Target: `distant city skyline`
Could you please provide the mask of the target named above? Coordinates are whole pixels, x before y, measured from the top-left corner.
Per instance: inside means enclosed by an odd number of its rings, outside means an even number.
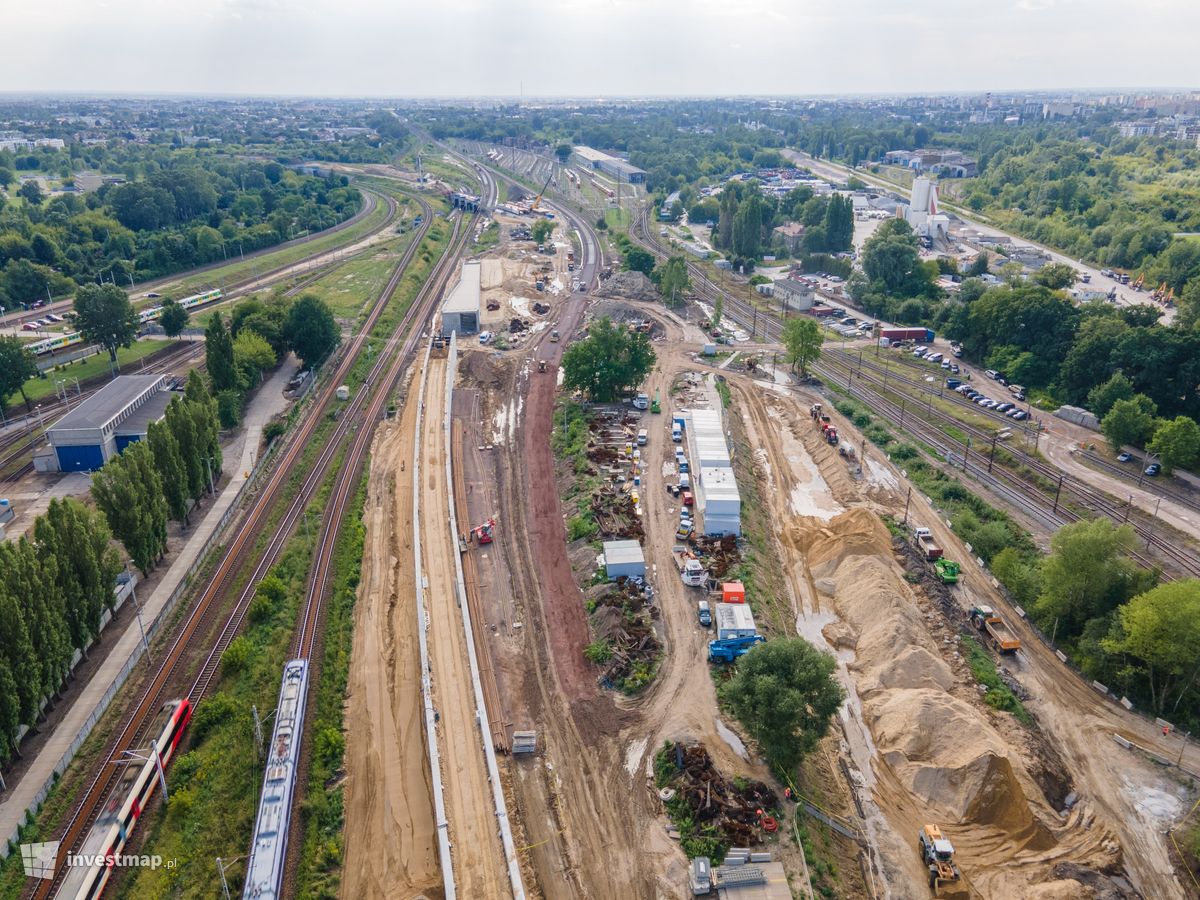
[[[1196,84],[1193,41],[1200,32],[1200,4],[1178,0],[999,0],[986,4],[936,0],[884,9],[876,0],[463,0],[416,4],[361,0],[196,0],[184,4],[142,0],[62,0],[54,4],[15,3],[5,17],[10,39],[0,60],[0,83],[5,93],[170,94],[402,97],[580,97],[921,94],[1033,91],[1189,89]]]

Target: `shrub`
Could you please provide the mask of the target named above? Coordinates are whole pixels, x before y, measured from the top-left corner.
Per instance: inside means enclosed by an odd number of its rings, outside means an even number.
[[[612,648],[608,641],[600,640],[590,644],[585,648],[584,653],[585,657],[590,661],[597,664],[602,664],[611,660],[612,656]]]

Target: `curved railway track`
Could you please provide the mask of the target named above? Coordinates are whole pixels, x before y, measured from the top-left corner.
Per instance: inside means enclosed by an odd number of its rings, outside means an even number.
[[[1031,512],[1053,528],[1082,518],[1073,507],[1081,507],[1120,523],[1129,522],[1147,550],[1130,554],[1147,566],[1160,568],[1165,561],[1182,574],[1200,576],[1200,553],[1175,543],[1164,528],[1130,518],[1129,507],[1017,446],[1004,446],[1005,453],[1011,455],[1021,467],[1058,485],[1058,497],[1048,496],[1036,479],[996,462],[988,470],[972,470],[968,454],[967,473],[973,475],[1027,513]],[[849,392],[893,423],[943,454],[952,452],[962,457],[963,445],[954,445],[946,434],[917,416],[917,404],[912,405],[913,413],[905,416],[900,404],[889,399],[885,378],[905,381],[910,387],[927,393],[930,385],[905,378],[890,367],[886,371],[863,358],[863,372],[857,372],[857,355],[828,348],[813,370],[827,381],[840,386],[858,380]],[[697,263],[687,263],[694,290],[706,299],[723,298],[725,314],[745,327],[752,327],[769,342],[779,342],[783,326],[777,315],[761,312],[740,297],[720,289]],[[982,454],[997,433],[965,422],[929,403],[929,417],[972,436],[973,449]],[[648,225],[648,207],[642,207],[631,230],[633,239],[661,259],[668,255]],[[1020,428],[1019,423],[993,412],[989,417],[1011,429]],[[1152,547],[1158,558],[1146,555]],[[967,402],[959,394],[956,402]],[[884,414],[882,408],[895,415]]]
[[[254,546],[290,476],[322,418],[320,414],[332,401],[335,387],[343,381],[362,353],[370,332],[382,314],[432,222],[432,208],[419,198],[424,214],[419,236],[408,247],[363,325],[341,357],[334,375],[328,380],[309,415],[287,441],[281,455],[232,542],[228,544],[213,576],[204,588],[140,697],[124,718],[106,749],[101,765],[70,814],[59,854],[71,853],[97,818],[117,774],[111,763],[127,750],[140,747],[144,729],[166,695],[166,688],[178,681],[188,646],[218,625],[221,599],[254,551]],[[351,427],[355,417],[344,412],[279,524],[275,527],[253,575],[224,623],[187,695],[196,704],[212,682],[221,655],[238,631],[255,584],[279,554]],[[40,883],[28,896],[49,897],[61,882],[63,866],[59,866],[59,878]],[[399,327],[406,327],[418,305],[414,303]],[[387,355],[380,353],[377,366]]]

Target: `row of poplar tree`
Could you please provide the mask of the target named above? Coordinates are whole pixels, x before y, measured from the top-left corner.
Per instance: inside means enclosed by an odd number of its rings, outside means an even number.
[[[44,701],[60,691],[76,650],[84,650],[98,634],[104,610],[113,606],[116,580],[124,565],[112,537],[120,539],[133,563],[145,574],[165,555],[168,519],[187,523],[192,506],[212,487],[221,470],[216,405],[202,376],[192,371],[183,397],[172,400],[162,422],[149,425],[147,439],[130,445],[95,473],[92,490],[96,510],[73,498],[51,500],[48,511],[35,520],[31,535],[0,544],[0,761],[17,755],[16,739],[21,727],[38,721]]]

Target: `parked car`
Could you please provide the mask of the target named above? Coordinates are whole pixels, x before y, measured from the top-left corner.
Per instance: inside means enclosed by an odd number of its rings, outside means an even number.
[[[1123,463],[1129,462],[1132,458],[1132,455],[1128,452],[1124,451],[1117,455],[1117,461]]]
[[[989,369],[984,372],[985,376],[989,378],[994,380],[998,377],[998,373],[994,370]]]
[[[1007,415],[1018,421],[1022,421],[1029,418],[1029,414],[1025,411],[1018,408],[1010,411]]]
[[[998,412],[1005,413],[1013,408],[1013,404],[1009,402],[1003,402],[996,405],[995,410]]]
[[[705,600],[698,601],[698,620],[700,625],[704,627],[710,627],[712,623],[710,603]]]
[[[1159,463],[1152,463],[1144,469],[1144,474],[1150,477],[1154,477],[1160,474],[1161,468]]]

